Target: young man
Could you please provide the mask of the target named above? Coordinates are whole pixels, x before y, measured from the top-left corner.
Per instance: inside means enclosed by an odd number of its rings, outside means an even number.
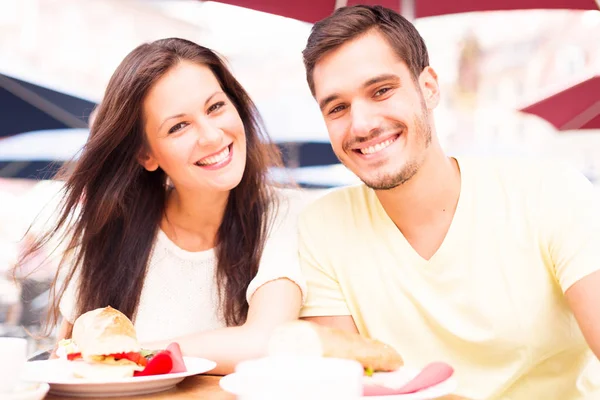
[[[304,318],[377,338],[396,347],[409,365],[421,366],[438,359],[454,365],[460,384],[458,394],[475,399],[561,399],[600,398],[600,375],[596,376],[600,351],[600,203],[590,182],[573,170],[550,162],[454,159],[445,155],[436,136],[433,113],[440,96],[436,73],[429,65],[426,46],[416,29],[398,13],[379,7],[358,6],[340,9],[314,26],[304,53],[308,84],[322,111],[336,155],[365,185],[340,189],[314,202],[300,219],[300,257],[309,285],[308,300],[301,314]]]

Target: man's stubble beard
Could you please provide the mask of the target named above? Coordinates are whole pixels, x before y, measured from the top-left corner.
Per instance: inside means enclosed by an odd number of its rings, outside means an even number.
[[[424,161],[425,155],[425,151],[430,145],[432,141],[432,132],[431,127],[428,123],[428,109],[423,104],[422,113],[414,118],[414,127],[420,149],[422,145],[423,152],[414,159],[409,160],[402,166],[400,170],[394,173],[384,174],[373,179],[369,180],[363,177],[358,176],[366,186],[374,190],[390,190],[400,186],[411,179],[418,171]],[[378,166],[373,167],[378,169]]]

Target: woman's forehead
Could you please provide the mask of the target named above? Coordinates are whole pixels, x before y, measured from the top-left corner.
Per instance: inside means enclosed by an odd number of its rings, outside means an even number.
[[[196,109],[217,92],[221,91],[220,85],[216,77],[209,67],[205,65],[183,61],[172,68],[153,85],[145,99],[144,106],[144,111],[149,118],[156,116],[159,118],[165,116],[191,112]]]

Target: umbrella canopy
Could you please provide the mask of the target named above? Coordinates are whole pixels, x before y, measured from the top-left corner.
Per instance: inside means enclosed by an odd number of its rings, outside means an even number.
[[[0,137],[9,136],[25,132],[48,129],[83,128],[87,127],[87,119],[96,104],[90,101],[59,92],[2,74],[0,74]]]
[[[358,177],[341,164],[336,164],[317,166],[310,166],[292,169],[272,169],[271,173],[275,179],[284,183],[290,178],[295,182],[303,187],[322,188],[328,188],[351,185],[357,184],[361,182]]]
[[[548,121],[557,129],[561,131],[587,129],[600,129],[600,75],[588,79],[526,107],[520,110],[520,111],[536,115]]]
[[[79,154],[88,139],[89,129],[55,129],[29,132],[5,138],[0,138],[0,177],[35,179],[52,179],[63,163],[75,159]],[[287,134],[280,131],[282,134],[273,138],[281,150],[286,166],[296,167],[301,166],[327,165],[339,162],[338,161],[326,137],[312,136],[307,132],[308,137],[318,141],[300,141],[298,136]]]
[[[222,0],[218,2],[243,7],[313,23],[328,16],[337,8],[359,4],[378,5],[397,10],[409,19],[457,13],[481,11],[492,11],[526,9],[573,9],[584,10],[599,9],[595,0],[454,0],[450,1],[430,0],[318,0],[292,1],[270,0]]]
[[[0,177],[35,179],[50,179],[54,177],[63,163],[76,157],[85,144],[89,134],[88,129],[55,129],[29,132],[5,138],[0,138]]]
[[[75,157],[85,144],[88,138],[89,133],[88,129],[56,129],[54,130],[44,130],[24,133],[7,138],[0,139],[0,161],[41,161],[45,160],[60,161],[68,161]]]

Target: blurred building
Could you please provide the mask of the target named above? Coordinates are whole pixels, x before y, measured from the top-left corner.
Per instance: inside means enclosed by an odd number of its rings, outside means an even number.
[[[320,120],[296,130],[295,135],[312,135],[307,130],[324,130],[305,81],[300,54],[311,26],[301,22],[215,3],[194,1],[90,0],[7,0],[0,3],[0,71],[18,73],[24,78],[51,83],[55,88],[99,101],[109,78],[117,65],[128,52],[141,43],[165,37],[183,37],[216,49],[227,58],[236,75],[257,102],[276,103],[285,98],[285,112],[272,107],[267,126],[273,115],[288,123],[288,128],[277,126],[273,129],[290,131],[289,125],[298,126],[298,115]],[[436,112],[437,127],[443,144],[450,153],[549,155],[567,158],[594,180],[598,174],[600,156],[595,133],[558,133],[546,122],[536,117],[519,113],[517,109],[550,93],[589,73],[600,73],[600,47],[596,44],[600,33],[600,12],[536,11],[508,11],[452,15],[421,19],[415,22],[428,44],[432,64],[437,70],[442,90],[442,101]]]
[[[110,76],[122,58],[136,46],[144,42],[164,37],[177,36],[200,42],[203,32],[200,27],[166,16],[163,12],[140,1],[126,0],[6,0],[0,6],[0,71],[20,73],[23,78],[53,84],[56,89],[77,94],[96,101],[100,100]]]
[[[220,4],[191,1],[115,0],[3,0],[0,5],[0,71],[18,73],[22,78],[53,83],[56,89],[73,92],[98,102],[111,75],[124,56],[139,44],[167,37],[179,37],[188,39],[212,48],[226,57],[238,78],[256,100],[269,97],[276,93],[287,93],[291,90],[308,95],[300,53],[311,25],[293,20]]]
[[[589,75],[600,72],[600,47],[597,42],[600,35],[600,12],[543,12],[534,12],[525,12],[523,17],[512,21],[509,15],[505,15],[508,34],[502,39],[485,45],[472,31],[464,36],[458,75],[451,105],[466,121],[460,127],[460,131],[451,135],[448,147],[458,149],[472,147],[488,152],[557,157],[572,163],[592,180],[600,180],[600,131],[558,132],[547,122],[537,117],[517,112],[519,108],[560,90]],[[476,30],[479,24],[474,20],[472,27]]]

